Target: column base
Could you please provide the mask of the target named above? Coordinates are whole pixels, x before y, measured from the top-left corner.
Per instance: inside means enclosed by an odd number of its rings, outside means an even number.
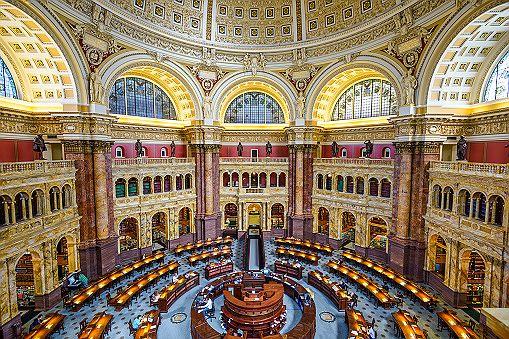
[[[127,261],[139,260],[140,259],[145,255],[150,255],[152,252],[152,248],[150,245],[149,247],[133,249],[131,250],[121,252],[117,257],[117,264],[121,264]]]
[[[312,224],[313,218],[304,216],[294,216],[288,216],[288,230],[289,236],[299,239],[309,240],[314,241],[314,236],[312,230]]]
[[[222,234],[220,225],[221,221],[221,215],[214,215],[212,216],[201,216],[196,218],[196,232],[197,240],[204,240],[208,238],[214,239],[218,237]]]
[[[188,243],[193,243],[197,237],[196,234],[197,233],[188,233],[190,234],[185,234],[176,239],[172,239],[168,241],[169,243],[169,249],[171,250],[175,249],[178,245],[184,245]]]
[[[425,282],[435,289],[441,295],[445,302],[454,307],[462,307],[466,305],[467,293],[463,293],[454,291],[444,284],[443,280],[433,272],[428,271],[424,271]]]
[[[417,282],[422,282],[424,279],[425,243],[423,242],[419,242],[415,240],[407,239],[403,239],[395,237],[389,237],[389,266],[394,270]]]
[[[379,263],[387,263],[388,261],[388,253],[383,250],[379,249],[362,247],[357,245],[355,245],[355,251],[357,254],[362,256],[373,260]]]
[[[62,299],[61,292],[61,286],[56,287],[52,292],[42,295],[36,295],[35,298],[35,309],[38,310],[47,310],[53,307],[59,303]]]
[[[80,266],[83,273],[92,281],[96,281],[102,276],[110,272],[114,269],[118,259],[118,252],[117,237],[112,238],[96,240],[91,246],[79,248],[80,258]]]

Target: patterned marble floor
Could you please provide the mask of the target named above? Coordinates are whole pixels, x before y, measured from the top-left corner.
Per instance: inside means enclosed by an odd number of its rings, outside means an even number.
[[[79,331],[79,322],[83,319],[90,320],[95,313],[103,311],[114,315],[111,331],[107,334],[109,338],[130,338],[127,322],[151,309],[149,305],[149,298],[154,291],[159,290],[168,284],[170,278],[161,280],[143,292],[137,300],[133,301],[131,307],[118,312],[106,304],[105,292],[92,304],[85,306],[77,312],[68,311],[60,304],[48,312],[57,311],[67,316],[64,323],[64,330],[54,335],[53,338],[76,338]],[[194,267],[189,266],[184,256],[176,257],[168,252],[165,262],[175,259],[180,261],[179,275],[192,269],[197,270],[200,274],[201,285],[188,292],[172,305],[168,313],[163,313],[158,333],[158,338],[190,338],[190,311],[192,302],[198,291],[209,282],[204,277],[204,262]],[[307,284],[307,276],[309,271],[317,269],[326,272],[324,265],[332,256],[322,256],[318,266],[304,265],[304,271],[303,278],[300,282],[303,286],[307,287],[313,292],[317,311],[317,325],[315,338],[319,339],[342,338],[347,338],[347,329],[344,312],[339,312],[324,294]],[[362,311],[367,321],[375,320],[375,328],[379,338],[396,338],[391,314],[396,308],[386,310],[380,307],[376,307],[355,285],[347,282],[350,292],[354,291],[359,297],[357,309]],[[402,308],[417,316],[420,326],[427,331],[429,338],[449,338],[447,330],[440,332],[437,327],[437,316],[412,300],[406,299]],[[271,270],[276,257],[275,252],[276,246],[272,240],[265,240],[266,265]],[[233,258],[236,269],[240,269],[242,265],[242,241],[235,241],[232,246]],[[298,321],[299,315],[291,313],[294,307],[289,297],[285,302],[288,307],[288,323],[283,332],[287,331],[291,325]],[[428,286],[424,286],[440,299],[437,311],[442,310],[445,305],[441,298]],[[463,311],[457,309],[459,317],[467,321],[471,319]],[[382,279],[364,270],[364,273],[381,283]],[[129,279],[124,280],[124,284],[133,280],[145,272],[140,272]],[[392,295],[396,294],[397,289],[391,287],[389,291]],[[339,258],[340,251],[335,251],[332,257]],[[216,324],[211,323],[215,328],[219,329],[219,316]],[[342,281],[337,277],[329,274],[334,281]],[[219,299],[216,303],[216,313],[220,308]],[[29,323],[25,327],[26,331]]]

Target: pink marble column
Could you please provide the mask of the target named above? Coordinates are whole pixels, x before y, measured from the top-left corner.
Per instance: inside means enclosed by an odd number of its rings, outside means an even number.
[[[64,141],[65,156],[67,160],[74,160],[77,168],[76,179],[76,198],[79,212],[81,216],[80,225],[80,241],[79,245],[80,259],[80,266],[82,270],[90,279],[95,280],[112,270],[116,264],[117,254],[117,237],[114,231],[113,202],[113,190],[111,161],[111,141],[80,141]]]
[[[396,147],[396,154],[394,164],[393,209],[393,220],[389,234],[389,263],[392,268],[416,281],[422,281],[424,277],[424,265],[425,251],[424,216],[426,212],[429,178],[428,170],[430,161],[439,159],[440,144],[435,142],[397,142]]]

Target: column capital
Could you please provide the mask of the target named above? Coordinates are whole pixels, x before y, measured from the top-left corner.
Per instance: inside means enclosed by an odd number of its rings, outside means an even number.
[[[291,126],[284,129],[287,135],[289,145],[308,144],[316,145],[323,137],[323,130],[321,127],[313,126]]]
[[[191,144],[190,147],[195,150],[198,151],[210,152],[215,153],[219,152],[222,146],[218,144]]]
[[[88,154],[93,153],[106,153],[110,152],[114,142],[109,140],[64,140],[63,142],[65,153],[84,153]]]
[[[184,134],[189,143],[194,144],[221,144],[221,135],[223,131],[223,127],[217,126],[199,125],[197,126],[191,126],[184,129]]]
[[[397,154],[440,154],[440,147],[443,142],[435,141],[405,141],[401,142],[399,141],[393,143]]]

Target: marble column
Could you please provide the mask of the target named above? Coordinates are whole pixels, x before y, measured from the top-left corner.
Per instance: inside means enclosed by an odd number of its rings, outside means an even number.
[[[313,220],[311,203],[313,179],[313,155],[316,145],[289,145],[289,167],[288,184],[289,194],[288,223],[289,235],[301,239],[313,239]]]
[[[221,219],[219,191],[220,187],[219,172],[219,150],[221,146],[213,144],[209,145],[205,144],[198,144],[193,146],[194,155],[196,162],[196,188],[197,200],[195,216],[196,238],[199,240],[210,238],[215,238],[221,235]]]
[[[92,281],[113,270],[117,260],[117,236],[114,230],[112,169],[111,149],[112,141],[93,141],[77,140],[75,141],[63,141],[66,160],[74,160],[77,168],[76,179],[76,197],[79,213],[82,217],[80,221],[80,239],[79,248],[80,265],[82,270]]]
[[[389,263],[392,268],[416,281],[422,281],[424,277],[425,244],[424,221],[423,216],[425,215],[429,188],[429,175],[428,170],[430,161],[439,159],[440,143],[436,142],[416,141],[408,142],[395,142],[396,152],[394,163],[393,210],[393,221],[389,235]]]

